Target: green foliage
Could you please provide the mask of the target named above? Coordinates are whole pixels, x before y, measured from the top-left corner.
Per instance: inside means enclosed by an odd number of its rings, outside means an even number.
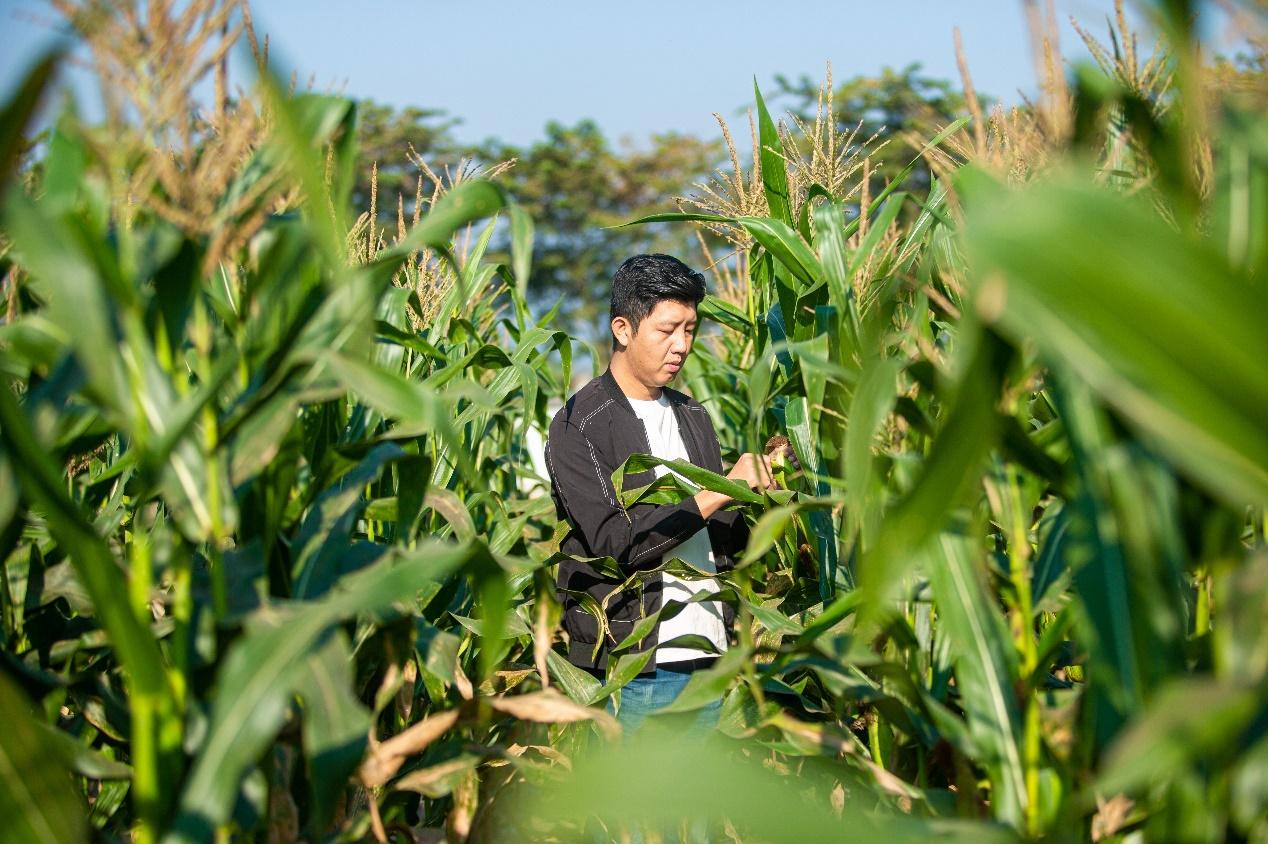
[[[1268,830],[1268,649],[1265,508],[1268,502],[1263,284],[1268,177],[1264,112],[1232,95],[1205,128],[1176,102],[1160,113],[1109,79],[1081,71],[1075,91],[1084,110],[1060,164],[1027,183],[1002,185],[983,162],[922,188],[909,150],[867,208],[820,189],[793,203],[781,157],[794,155],[756,94],[767,217],[660,213],[671,184],[639,178],[591,126],[558,127],[510,189],[471,179],[442,194],[396,243],[363,252],[349,246],[347,211],[359,177],[357,108],[337,98],[285,95],[267,79],[262,97],[273,128],[225,190],[239,197],[261,184],[265,222],[239,247],[175,227],[137,196],[125,215],[105,188],[112,161],[69,116],[58,124],[32,191],[10,186],[2,208],[12,312],[0,328],[0,707],[12,734],[0,740],[5,832],[43,841],[81,839],[86,828],[142,842],[276,837],[342,841],[444,830],[452,840],[577,840],[692,814],[750,840],[874,838],[1254,840]],[[575,341],[530,307],[549,288],[590,294],[596,267],[685,223],[723,224],[751,239],[743,296],[705,299],[706,331],[683,377],[712,415],[729,458],[786,435],[802,468],[783,473],[784,489],[754,494],[705,469],[634,455],[612,477],[626,501],[674,501],[700,487],[732,493],[754,528],[735,571],[711,576],[673,558],[627,577],[628,590],[662,574],[714,578],[738,617],[736,640],[635,743],[620,743],[605,704],[655,656],[638,645],[680,602],[617,634],[607,622],[608,600],[582,599],[617,655],[600,679],[563,658],[553,572],[562,531],[525,444],[568,391]],[[42,64],[3,112],[1,147],[14,150],[50,67]],[[454,276],[422,324],[415,252],[435,252]],[[672,738],[682,719],[722,696],[719,734],[699,747]],[[562,240],[640,214],[645,223],[596,236],[584,261],[564,262]],[[679,176],[706,161],[708,148],[670,138],[661,153],[684,152]],[[1170,172],[1210,144],[1210,180]],[[627,490],[625,476],[664,463],[680,474]]]
[[[655,134],[643,145],[609,139],[593,121],[583,120],[571,126],[552,121],[545,125],[543,139],[522,146],[491,139],[478,144],[462,144],[452,135],[457,119],[446,120],[441,113],[409,107],[398,111],[370,101],[359,103],[358,136],[365,161],[378,163],[377,217],[388,227],[396,226],[397,196],[402,198],[405,217],[409,220],[414,208],[419,171],[408,154],[409,148],[441,179],[456,177],[473,168],[513,163],[498,179],[535,226],[535,258],[529,270],[526,298],[540,313],[559,303],[557,320],[578,335],[593,339],[605,308],[605,287],[616,266],[627,256],[641,252],[683,253],[697,249],[694,239],[681,229],[667,227],[611,228],[632,218],[644,217],[661,208],[666,197],[686,194],[723,161],[722,144],[677,133]],[[370,208],[370,169],[360,168],[353,196],[356,208]],[[505,258],[512,245],[500,232],[493,245],[493,258]],[[423,177],[422,196],[425,201],[435,186],[430,177]]]
[[[547,395],[562,396],[563,383],[544,360],[552,351],[571,361],[569,338],[532,324],[511,270],[474,260],[458,268],[462,282],[424,334],[400,330],[406,291],[389,282],[414,249],[447,250],[457,229],[491,221],[507,205],[500,188],[471,180],[442,195],[403,238],[367,263],[346,256],[342,214],[354,173],[356,111],[342,99],[284,95],[265,81],[274,130],[243,170],[262,180],[271,169],[303,187],[303,206],[271,217],[239,253],[204,270],[209,242],[143,213],[120,226],[98,185],[105,163],[68,121],[44,163],[42,192],[9,191],[2,220],[12,243],[4,269],[21,275],[23,309],[2,328],[4,387],[0,392],[5,652],[27,695],[55,713],[76,773],[123,784],[97,786],[90,820],[108,831],[136,827],[137,840],[209,840],[224,830],[278,825],[288,800],[313,835],[345,822],[350,783],[367,752],[367,732],[394,731],[420,696],[437,706],[476,687],[489,696],[514,684],[494,675],[504,659],[524,654],[493,643],[524,622],[507,612],[508,578],[532,583],[555,525],[540,500],[523,497],[533,480],[520,461],[525,425],[543,425]],[[66,782],[48,801],[15,795],[14,816],[53,827],[43,839],[71,840],[86,813],[64,770],[13,743],[9,759],[41,795]],[[47,70],[41,65],[5,120],[16,133]],[[514,271],[526,275],[531,233],[517,210]],[[503,289],[516,305],[514,319],[499,319],[478,288]],[[4,709],[22,735],[35,739],[16,690]],[[259,778],[267,777],[276,799],[260,802]],[[397,697],[408,664],[416,684]],[[472,616],[481,621],[469,632],[457,620]],[[485,715],[471,729],[498,729]]]
[[[1259,249],[1226,232],[1263,232],[1263,158],[1244,103],[1232,97],[1212,134],[1217,172],[1225,155],[1258,162],[1236,186],[1225,179],[1199,199],[1190,180],[1156,175],[1184,164],[1174,150],[1195,148],[1198,127],[1121,106],[1132,94],[1099,82],[1082,87],[1083,107],[1111,124],[1087,121],[1077,142],[1086,147],[1098,131],[1139,139],[1137,178],[1151,178],[1153,186],[1125,197],[1078,153],[1031,185],[1006,188],[977,168],[962,169],[953,188],[962,218],[947,203],[952,193],[937,181],[895,236],[890,227],[913,197],[898,193],[872,205],[865,237],[832,197],[814,197],[809,229],[778,218],[780,184],[763,173],[772,218],[658,217],[735,225],[754,238],[748,311],[764,316],[765,332],[715,302],[703,311],[721,327],[720,339],[697,350],[686,372],[693,394],[713,408],[735,452],[757,449],[771,433],[787,434],[807,474],[760,522],[735,585],[759,655],[753,679],[732,690],[748,707],[729,734],[756,737],[788,753],[788,708],[817,724],[858,727],[872,787],[885,790],[886,774],[902,778],[929,812],[988,813],[1027,836],[1140,829],[1160,841],[1179,828],[1201,841],[1234,838],[1264,828],[1264,804],[1231,803],[1227,783],[1255,776],[1265,708],[1262,669],[1235,670],[1212,650],[1220,624],[1210,602],[1223,578],[1252,579],[1265,542],[1262,419],[1267,417],[1263,302],[1254,294],[1263,268],[1245,258]],[[1232,189],[1243,197],[1232,224],[1220,221]],[[762,144],[777,154],[780,141],[768,132]]]
[[[0,781],[4,786],[0,793],[0,807],[6,819],[3,841],[55,844],[82,839],[86,832],[85,815],[82,805],[71,788],[70,773],[55,755],[48,754],[42,744],[48,739],[42,724],[28,712],[21,694],[7,678],[0,676],[0,705],[7,727],[0,741]]]

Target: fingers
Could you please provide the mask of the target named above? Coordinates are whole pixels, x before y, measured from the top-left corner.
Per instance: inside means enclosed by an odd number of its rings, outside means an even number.
[[[768,489],[772,488],[773,482],[773,474],[769,457],[756,453],[746,453],[737,464],[738,469],[742,464],[745,468],[744,476],[751,489],[755,490]]]

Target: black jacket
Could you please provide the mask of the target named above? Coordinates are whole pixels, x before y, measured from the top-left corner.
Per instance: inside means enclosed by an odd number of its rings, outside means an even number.
[[[630,633],[635,622],[661,608],[663,586],[659,576],[611,597],[607,606],[609,630],[600,646],[597,660],[591,656],[598,638],[598,625],[593,615],[582,608],[580,599],[566,590],[588,593],[600,602],[621,583],[580,558],[613,557],[623,575],[658,566],[663,556],[707,525],[718,571],[729,570],[748,542],[748,528],[740,510],[720,510],[706,521],[692,498],[668,506],[642,503],[623,508],[610,480],[613,473],[631,454],[652,452],[646,430],[609,370],[580,389],[552,419],[545,452],[558,517],[572,528],[559,547],[568,558],[560,562],[557,580],[572,663],[590,669],[606,669],[609,651]],[[719,445],[707,410],[698,402],[677,391],[666,388],[690,462],[718,473],[723,472]],[[653,470],[625,475],[624,489],[633,489],[654,481]],[[659,625],[634,650],[649,650],[658,643]],[[734,610],[724,603],[722,616],[729,632],[733,628]],[[654,657],[642,673],[655,671]]]

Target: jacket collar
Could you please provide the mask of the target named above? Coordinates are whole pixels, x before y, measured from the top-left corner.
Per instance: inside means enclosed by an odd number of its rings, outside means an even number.
[[[704,465],[704,450],[683,396],[679,392],[666,389],[664,393],[669,400],[679,424],[679,429],[691,462],[697,465]],[[641,425],[628,399],[613,375],[609,366],[600,377],[601,384],[618,407],[620,407]]]
[[[600,377],[601,384],[618,406],[623,408],[632,415],[635,415],[632,406],[621,389],[612,372],[609,366]]]
[[[610,396],[618,404],[633,414],[633,408],[611,371],[609,366],[600,377],[600,381]],[[676,391],[664,387],[664,394],[675,408],[685,405],[684,397]]]

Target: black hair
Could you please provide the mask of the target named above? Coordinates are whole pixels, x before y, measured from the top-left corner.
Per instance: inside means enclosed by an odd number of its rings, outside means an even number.
[[[639,254],[624,261],[613,276],[610,309],[610,320],[620,316],[628,320],[634,333],[659,301],[670,300],[698,306],[705,296],[705,277],[674,257],[663,254]]]

